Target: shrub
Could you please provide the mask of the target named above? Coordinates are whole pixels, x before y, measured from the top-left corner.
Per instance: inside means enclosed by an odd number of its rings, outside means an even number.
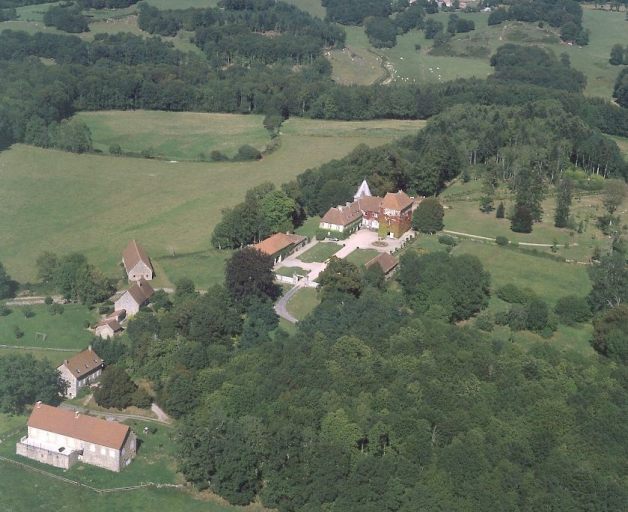
[[[438,240],[438,242],[444,245],[450,246],[453,247],[457,245],[457,242],[455,238],[451,236],[447,235],[439,235]]]
[[[505,208],[503,202],[500,202],[496,210],[496,218],[500,218],[500,219],[505,217]]]
[[[13,327],[14,334],[17,340],[23,337],[24,335],[24,331],[20,329],[20,327],[16,325],[14,326]]]
[[[111,144],[109,147],[109,153],[113,155],[121,155],[122,153],[122,149],[120,145],[118,144]]]
[[[31,318],[35,316],[35,312],[33,310],[30,306],[25,306],[22,311],[23,314],[25,318]]]
[[[5,305],[1,305],[0,308],[0,316],[6,316],[10,315],[12,311],[9,307]]]
[[[102,315],[105,314],[105,315],[108,314],[113,313],[114,309],[113,306],[106,305],[102,305],[98,307],[98,313]]]
[[[146,409],[150,408],[153,400],[151,396],[142,388],[138,388],[133,394],[131,400],[132,398],[132,404],[137,407],[141,408]]]
[[[503,301],[513,304],[526,304],[535,298],[535,294],[531,290],[519,288],[513,284],[507,284],[497,289],[496,294]]]
[[[509,243],[509,241],[507,237],[503,236],[497,236],[495,240],[497,245],[502,246],[507,246]]]
[[[48,305],[49,305],[53,304],[53,298],[50,296],[46,296],[44,300],[45,304]]]
[[[490,332],[494,329],[494,322],[489,313],[485,313],[478,315],[475,321],[475,327],[483,331]]]
[[[224,161],[228,160],[228,157],[220,151],[218,150],[212,150],[210,154],[210,159],[215,162],[220,161]]]
[[[262,158],[261,152],[251,145],[246,144],[239,147],[236,157],[233,159],[238,160],[245,161],[258,160]]]
[[[576,323],[586,322],[592,318],[592,313],[587,298],[571,295],[560,298],[557,302],[554,311],[562,323],[569,325]]]
[[[64,309],[63,305],[59,304],[51,304],[48,309],[49,313],[53,315],[59,314],[60,315],[64,313]]]
[[[327,232],[323,230],[317,230],[316,233],[315,238],[316,236],[316,240],[321,241],[325,239],[327,235]]]

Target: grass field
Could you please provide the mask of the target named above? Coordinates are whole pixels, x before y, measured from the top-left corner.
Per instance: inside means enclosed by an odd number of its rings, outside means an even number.
[[[348,255],[345,259],[351,263],[360,267],[365,265],[369,261],[376,257],[380,253],[374,249],[356,249]]]
[[[51,315],[48,311],[48,306],[42,305],[29,306],[35,314],[32,318],[26,318],[23,313],[24,307],[11,307],[12,311],[8,316],[0,317],[0,344],[9,345],[47,348],[82,349],[86,347],[93,335],[82,326],[86,320],[93,321],[97,316],[85,306],[71,304],[64,306],[64,313],[60,315]],[[18,326],[24,333],[23,337],[16,339],[14,332],[14,326]],[[47,337],[45,342],[35,333],[45,333]]]
[[[287,305],[287,309],[293,316],[299,320],[304,318],[318,305],[320,301],[317,290],[313,288],[306,287],[299,290],[290,300]]]
[[[118,275],[120,254],[130,238],[136,238],[144,245],[157,268],[156,286],[166,286],[182,276],[191,277],[201,289],[222,281],[224,261],[230,252],[208,249],[211,233],[225,207],[233,206],[244,198],[246,190],[265,181],[282,184],[307,169],[344,156],[362,142],[370,146],[381,145],[401,135],[415,132],[423,123],[389,121],[360,123],[327,122],[292,119],[285,124],[279,148],[259,162],[196,163],[192,162],[171,163],[164,161],[96,155],[79,155],[18,145],[0,154],[0,259],[12,277],[21,282],[36,281],[35,260],[42,251],[49,250],[62,254],[74,251],[83,252],[108,275]]]
[[[310,271],[306,269],[299,267],[296,266],[292,267],[281,267],[276,270],[276,274],[283,276],[289,277],[293,277],[294,274],[300,275],[304,276],[310,273]]]
[[[325,54],[332,65],[332,78],[340,84],[353,85],[368,85],[380,80],[385,79],[388,75],[383,66],[382,58],[371,49],[366,35],[362,27],[344,26],[347,35],[345,49],[328,50]]]
[[[388,62],[388,67],[392,80],[403,83],[441,82],[458,78],[475,77],[484,78],[493,72],[489,64],[490,55],[500,46],[507,43],[541,45],[552,50],[557,56],[564,52],[570,57],[573,67],[586,74],[588,81],[585,94],[610,98],[614,82],[619,70],[608,62],[611,47],[626,40],[626,30],[625,13],[584,9],[584,26],[591,31],[590,44],[584,47],[570,46],[559,41],[557,30],[546,27],[540,28],[535,24],[516,22],[509,22],[494,26],[488,26],[488,13],[460,13],[461,17],[475,21],[476,30],[454,36],[447,48],[433,51],[431,40],[426,40],[423,32],[414,30],[398,37],[398,44],[392,49],[375,49],[371,47],[361,27],[352,27],[347,30],[347,45],[355,55],[361,56],[365,60],[344,58],[333,52],[328,56],[334,67],[334,77],[341,83],[371,83],[379,78],[372,74],[371,64],[365,65],[366,54],[369,50],[382,57]],[[446,25],[449,13],[439,13],[432,16]],[[417,44],[421,46],[420,52],[415,49]]]
[[[503,248],[496,245],[470,241],[461,241],[452,251],[453,255],[470,254],[478,257],[491,275],[491,287],[493,291],[502,286],[511,283],[523,288],[530,288],[538,295],[552,305],[562,296],[574,294],[580,296],[584,296],[589,292],[591,287],[587,272],[586,266],[555,261],[522,253],[514,249]]]
[[[212,150],[218,150],[230,157],[236,154],[238,147],[244,144],[251,145],[262,151],[270,140],[269,134],[262,124],[263,116],[252,115],[246,116],[236,116],[228,114],[180,113],[153,111],[102,111],[80,113],[76,117],[86,123],[91,130],[95,148],[108,153],[110,144],[119,144],[124,152],[140,153],[144,150],[152,150],[156,157],[174,160],[197,160],[201,152],[207,159]]]
[[[341,249],[341,245],[335,243],[325,242],[319,242],[310,249],[298,256],[298,259],[306,263],[320,262],[324,262]]]

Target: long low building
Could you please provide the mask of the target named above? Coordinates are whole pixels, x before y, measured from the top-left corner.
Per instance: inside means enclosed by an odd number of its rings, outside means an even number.
[[[22,438],[16,445],[16,454],[59,468],[68,469],[79,461],[116,472],[120,471],[131,462],[136,453],[136,437],[129,426],[113,421],[108,421],[85,415],[72,410],[49,406],[38,402],[34,407],[28,422],[28,435]]]
[[[284,233],[277,233],[252,246],[263,253],[272,257],[275,264],[281,261],[287,256],[304,246],[308,241],[307,237],[294,234]]]

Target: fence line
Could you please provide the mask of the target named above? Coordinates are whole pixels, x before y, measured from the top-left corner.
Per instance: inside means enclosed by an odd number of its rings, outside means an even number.
[[[1,456],[0,457],[0,461],[8,462],[39,474],[41,474],[65,483],[85,488],[99,494],[103,494],[121,492],[125,492],[142,489],[143,488],[175,488],[179,489],[184,487],[184,485],[180,484],[155,483],[151,482],[142,483],[138,485],[115,488],[100,489],[78,481],[72,480],[62,476],[53,474],[49,472],[15,460]]]

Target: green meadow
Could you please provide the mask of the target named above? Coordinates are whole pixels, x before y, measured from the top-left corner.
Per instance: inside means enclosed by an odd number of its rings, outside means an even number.
[[[412,133],[423,126],[423,122],[392,121],[372,122],[328,122],[291,119],[284,124],[278,149],[256,162],[180,162],[90,154],[79,155],[18,144],[0,154],[0,216],[0,259],[12,277],[21,282],[36,281],[35,260],[42,251],[49,250],[60,254],[81,251],[108,275],[118,276],[120,253],[131,238],[137,238],[146,248],[156,266],[156,286],[169,286],[180,277],[191,277],[201,289],[223,280],[223,263],[230,252],[210,249],[209,239],[214,226],[220,219],[222,209],[232,206],[243,200],[246,190],[267,180],[281,185],[305,170],[344,156],[362,142],[370,146],[381,145],[401,135]],[[171,118],[173,122],[196,117],[176,114],[157,113],[157,117]],[[221,115],[203,114],[209,127],[226,118]],[[226,132],[220,139],[213,130],[213,143],[220,144],[232,137]],[[249,116],[235,116],[230,125],[249,122]],[[141,117],[154,114],[139,111],[136,126],[142,126]],[[139,133],[136,140],[150,139],[150,133]],[[96,129],[94,140],[96,145],[103,144]],[[254,133],[261,129],[251,125]],[[147,120],[145,131],[151,131]],[[178,127],[180,135],[186,127]]]
[[[488,27],[488,13],[458,13],[461,17],[475,21],[476,30],[463,34],[456,34],[445,48],[433,49],[433,41],[425,39],[423,31],[414,30],[398,37],[398,44],[393,48],[374,49],[370,46],[362,27],[348,27],[347,45],[356,54],[364,58],[367,51],[383,57],[387,61],[391,80],[401,83],[436,83],[459,78],[477,77],[484,78],[493,72],[489,63],[490,55],[500,46],[507,43],[541,45],[551,50],[558,56],[563,52],[569,56],[573,67],[586,74],[588,81],[585,94],[610,98],[619,68],[608,63],[610,51],[614,44],[626,41],[626,30],[625,13],[584,8],[584,26],[590,30],[590,43],[586,46],[568,45],[560,41],[557,30],[546,25],[542,28],[533,23],[508,22]],[[339,82],[365,84],[372,83],[379,78],[368,73],[370,66],[365,65],[365,61],[358,58],[341,58],[333,51],[329,56],[334,68],[334,75]],[[449,13],[439,13],[432,16],[446,25]],[[420,44],[420,50],[415,49]]]
[[[356,249],[348,255],[345,259],[351,263],[359,267],[363,266],[378,255],[380,253],[374,249]]]
[[[299,290],[290,300],[287,305],[287,309],[293,316],[299,320],[301,320],[307,316],[320,302],[318,295],[317,289],[307,287]]]
[[[332,256],[342,248],[342,245],[331,242],[320,242],[298,256],[298,259],[305,263],[324,262]]]

